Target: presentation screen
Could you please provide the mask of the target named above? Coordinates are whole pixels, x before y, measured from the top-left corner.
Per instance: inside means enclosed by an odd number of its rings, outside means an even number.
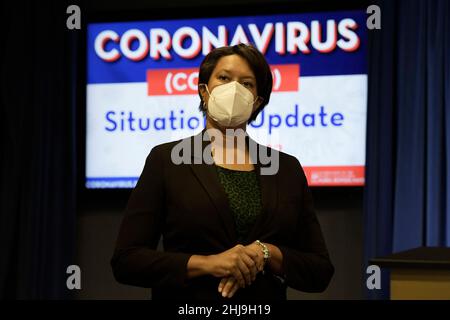
[[[364,11],[339,11],[335,12],[301,13],[213,18],[92,23],[88,24],[87,42],[86,153],[86,188],[131,188],[135,186],[150,150],[156,145],[194,135],[205,127],[205,119],[198,108],[200,101],[197,90],[199,64],[213,48],[241,43],[251,44],[264,54],[271,68],[273,76],[273,89],[269,104],[247,128],[249,135],[258,142],[297,157],[304,169],[310,186],[363,186],[364,182],[367,94],[367,37],[365,23],[366,17]]]

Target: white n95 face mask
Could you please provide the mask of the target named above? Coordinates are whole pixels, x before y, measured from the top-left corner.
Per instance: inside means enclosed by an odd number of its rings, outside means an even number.
[[[207,111],[211,118],[223,127],[235,127],[244,123],[249,119],[253,111],[254,97],[251,92],[237,81],[233,81],[226,84],[218,85],[210,93],[206,84],[206,89],[209,94],[209,98],[207,107]]]

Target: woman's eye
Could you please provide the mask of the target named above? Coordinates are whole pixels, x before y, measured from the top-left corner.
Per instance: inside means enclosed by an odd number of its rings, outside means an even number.
[[[253,88],[253,83],[249,82],[244,82],[243,85],[248,88]]]
[[[224,81],[228,80],[228,77],[224,75],[220,75],[218,78],[219,80]]]

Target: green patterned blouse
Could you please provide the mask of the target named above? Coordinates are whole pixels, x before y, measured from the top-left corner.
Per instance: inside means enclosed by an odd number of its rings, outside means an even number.
[[[249,171],[241,171],[224,168],[216,165],[216,167],[219,179],[227,195],[234,220],[239,242],[243,242],[252,229],[258,216],[261,212],[262,208],[260,187],[257,175],[255,170]]]

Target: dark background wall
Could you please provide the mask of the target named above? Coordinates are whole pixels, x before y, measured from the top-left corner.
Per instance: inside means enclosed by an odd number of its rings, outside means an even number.
[[[150,299],[150,290],[121,285],[114,280],[109,263],[118,229],[129,192],[101,192],[87,193],[80,189],[78,194],[77,213],[77,247],[76,262],[82,269],[82,289],[76,293],[76,298],[83,299]],[[364,274],[362,269],[363,231],[362,203],[363,193],[362,189],[348,188],[322,188],[313,190],[317,212],[336,270],[335,275],[328,289],[322,294],[306,294],[290,289],[287,296],[291,299],[363,299]],[[363,1],[346,1],[337,3],[329,1],[288,1],[283,2],[270,0],[220,1],[213,2],[205,1],[167,1],[163,3],[152,1],[115,1],[95,1],[87,3],[81,7],[83,23],[88,19],[111,19],[111,17],[122,17],[125,12],[140,12],[140,17],[146,17],[145,11],[152,18],[161,14],[161,18],[186,12],[194,16],[199,15],[208,16],[205,7],[212,14],[217,14],[213,8],[220,8],[220,13],[267,12],[273,8],[281,12],[289,10],[306,11],[363,8]],[[235,10],[238,6],[243,10]],[[81,133],[80,140],[84,139]]]

